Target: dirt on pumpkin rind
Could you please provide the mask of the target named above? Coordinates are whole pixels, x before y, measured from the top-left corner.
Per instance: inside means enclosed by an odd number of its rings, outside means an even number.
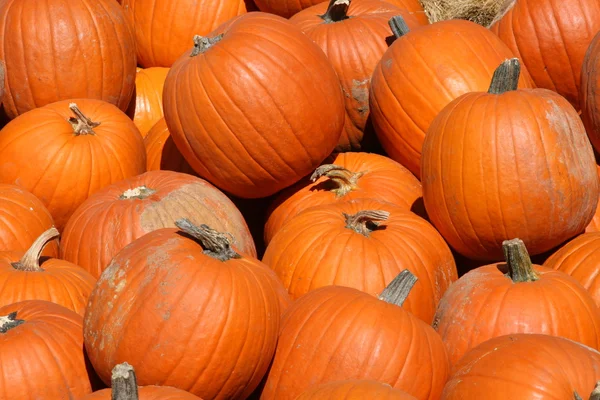
[[[430,22],[432,23],[445,20],[456,19],[462,19],[471,21],[479,24],[485,27],[488,27],[501,18],[512,6],[516,0],[420,0],[421,3]]]

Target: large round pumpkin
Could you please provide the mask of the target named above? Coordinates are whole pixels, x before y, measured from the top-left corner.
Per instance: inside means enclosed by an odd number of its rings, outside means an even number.
[[[582,114],[581,116],[585,126],[588,135],[596,151],[600,153],[600,81],[599,77],[600,73],[600,27],[598,32],[591,43],[584,58],[581,74],[580,102]]]
[[[399,37],[392,44],[376,67],[372,77],[370,95],[372,121],[380,142],[389,156],[405,166],[419,178],[422,143],[430,125],[438,113],[453,100],[466,93],[487,90],[494,71],[501,62],[515,55],[489,30],[473,22],[461,20],[452,20],[435,23],[409,32],[404,29],[395,29]],[[520,87],[533,87],[533,83],[525,71],[519,82]]]
[[[147,171],[160,170],[167,170],[186,173],[194,175],[195,173],[181,154],[174,143],[164,119],[162,117],[150,130],[144,139],[144,143],[146,148],[147,166]]]
[[[217,232],[204,225],[196,227],[184,218],[176,223],[182,231],[171,228],[161,229],[144,235],[119,252],[102,275],[91,295],[84,326],[85,347],[95,370],[106,383],[110,382],[111,368],[124,360],[134,366],[140,386],[154,384],[177,387],[203,398],[244,399],[258,386],[273,357],[280,325],[281,299],[286,293],[275,275],[268,267],[254,258],[238,254],[230,246],[229,235]]]
[[[425,207],[432,223],[456,251],[472,259],[496,261],[502,257],[501,242],[518,236],[525,242],[531,254],[537,255],[551,249],[583,231],[594,215],[598,201],[599,183],[593,151],[577,112],[565,98],[547,89],[516,90],[516,80],[518,76],[518,61],[514,59],[501,64],[488,92],[476,92],[463,95],[444,108],[432,123],[424,142],[421,172]]]
[[[362,198],[374,198],[394,204],[405,209],[424,215],[421,183],[404,167],[398,163],[386,157],[380,155],[367,153],[341,153],[331,159],[331,164],[325,164],[318,167],[309,179],[305,179],[279,193],[269,208],[264,234],[266,245],[272,238],[289,220],[302,211],[313,206],[321,205]]]
[[[238,197],[253,198],[266,197],[296,182],[313,171],[334,150],[342,131],[345,112],[342,93],[336,73],[321,49],[292,24],[280,17],[257,12],[240,16],[226,27],[223,34],[208,38],[196,36],[194,49],[187,52],[173,65],[165,82],[164,95],[165,120],[176,145],[196,172],[220,188]]]
[[[345,125],[336,150],[345,151],[364,149],[373,139],[363,135],[369,116],[369,92],[371,76],[375,67],[388,47],[389,37],[393,35],[388,24],[389,19],[397,15],[402,15],[410,28],[417,28],[422,24],[407,11],[383,1],[376,0],[332,0],[308,8],[294,15],[289,21],[296,25],[326,53],[339,78],[344,95],[347,116]]]
[[[456,366],[444,389],[442,400],[484,399],[489,400],[521,400],[544,399],[569,400],[586,399],[594,400],[598,398],[589,396],[600,377],[600,353],[583,345],[564,338],[538,334],[514,334],[499,337],[486,341],[467,353]]]
[[[169,67],[185,52],[189,49],[191,37],[195,35],[206,35],[229,19],[246,12],[245,0],[122,0],[122,5],[130,22],[135,28],[135,35],[138,64],[145,68],[152,67]]]
[[[163,117],[163,104],[162,97],[164,82],[168,73],[169,69],[161,67],[152,67],[154,68],[139,69],[136,75],[135,84],[135,98],[132,102],[128,114],[133,113],[133,121],[144,138],[153,126]]]
[[[37,0],[7,0],[0,2],[0,61],[4,62],[6,70],[6,90],[3,102],[5,112],[12,118],[25,112],[57,101],[81,98],[100,99],[111,103],[123,110],[127,108],[133,93],[136,70],[135,43],[132,28],[128,23],[119,4],[113,0],[48,0],[42,7]]]
[[[254,2],[259,9],[261,11],[278,15],[287,18],[291,17],[302,10],[323,2],[328,0],[254,0]]]
[[[419,279],[406,302],[403,308],[428,323],[432,322],[438,302],[446,290],[458,277],[453,255],[441,236],[427,221],[400,207],[373,199],[358,199],[346,202],[313,207],[295,216],[277,233],[267,248],[262,260],[276,272],[293,299],[320,287],[331,285],[352,287],[375,296],[379,295],[390,282],[403,270],[410,269]]]
[[[514,54],[522,60],[538,87],[554,90],[571,102],[575,108],[579,109],[579,92],[583,60],[587,49],[595,35],[600,29],[600,3],[596,0],[513,0],[513,5],[500,20],[490,28],[495,33],[504,41]]]
[[[600,349],[600,311],[591,297],[575,279],[562,272],[532,264],[522,241],[515,239],[504,243],[506,263],[493,264],[477,268],[464,275],[446,291],[439,304],[433,325],[444,341],[450,360],[453,365],[468,351],[479,344],[498,336],[516,333],[539,333],[568,338],[595,349]]]
[[[256,256],[256,252],[254,242],[243,217],[229,198],[209,183],[201,179],[190,175],[168,171],[151,171],[132,178],[118,182],[103,189],[92,196],[78,208],[65,228],[62,237],[60,248],[61,257],[82,267],[98,278],[117,253],[127,245],[143,235],[161,228],[172,227],[178,218],[187,218],[197,224],[205,224],[232,235],[233,245],[237,250],[249,256]]]
[[[393,388],[391,385],[371,380],[346,380],[344,381],[335,381],[316,386],[307,390],[295,399],[298,400],[361,400],[365,399],[378,400],[418,400],[413,396],[401,390]]]
[[[0,308],[0,361],[3,366],[0,387],[0,398],[5,399],[33,400],[44,399],[78,399],[92,392],[83,350],[82,317],[74,312],[54,303],[38,300],[29,300],[5,306]]]
[[[15,119],[5,126],[0,133],[0,182],[19,185],[30,191],[40,199],[52,214],[57,228],[61,231],[68,219],[78,206],[96,191],[112,183],[144,172],[146,168],[146,158],[143,140],[133,122],[122,112],[113,105],[99,100],[79,99],[70,101],[60,101],[31,111]]]

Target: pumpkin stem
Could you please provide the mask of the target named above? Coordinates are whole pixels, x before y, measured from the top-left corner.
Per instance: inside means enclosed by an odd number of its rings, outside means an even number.
[[[320,16],[324,21],[326,23],[333,23],[341,21],[349,18],[347,12],[351,2],[351,0],[331,0],[328,6],[326,13]]]
[[[525,282],[532,282],[539,279],[539,275],[533,268],[533,266],[526,248],[522,240],[517,238],[510,240],[505,240],[502,244],[504,257],[508,267],[508,271],[507,275],[514,283]]]
[[[411,31],[402,16],[398,15],[391,18],[388,23],[395,38],[399,38],[405,35]]]
[[[186,218],[176,220],[175,224],[179,229],[199,241],[204,249],[203,253],[221,261],[227,261],[236,258],[241,258],[241,256],[232,249],[230,239],[231,235],[218,232],[203,224],[198,227]]]
[[[590,395],[589,400],[600,400],[600,381],[597,381],[595,386],[594,389]]]
[[[19,261],[11,263],[12,267],[20,271],[37,272],[45,271],[40,267],[39,261],[42,251],[49,242],[59,237],[60,233],[55,227],[52,227],[41,234],[34,242]]]
[[[209,38],[198,35],[193,36],[194,48],[190,54],[190,57],[194,57],[207,51],[211,47],[218,42],[223,38],[224,34],[221,34],[214,37]]]
[[[494,94],[502,94],[509,91],[517,90],[520,73],[520,63],[518,58],[512,58],[504,61],[494,72],[490,86],[487,93]]]
[[[78,107],[76,103],[70,103],[69,106],[70,110],[74,113],[76,117],[71,117],[67,120],[72,124],[73,129],[76,136],[83,135],[96,135],[93,129],[101,124],[100,122],[94,122],[86,116],[83,113]]]
[[[156,190],[149,188],[145,186],[141,186],[132,189],[128,189],[119,196],[119,200],[133,199],[131,198],[139,199],[143,199],[147,198],[156,193]]]
[[[346,221],[346,227],[366,237],[369,237],[370,233],[379,227],[378,221],[384,221],[388,219],[390,214],[389,212],[381,210],[364,210],[352,215],[342,213]]]
[[[418,279],[418,278],[407,269],[400,272],[382,292],[379,296],[379,299],[388,303],[396,305],[400,307],[402,306]]]
[[[14,328],[24,323],[26,321],[16,319],[17,315],[17,312],[15,311],[6,316],[0,316],[0,333],[4,334],[8,332],[9,330]]]
[[[314,182],[321,177],[325,176],[331,180],[338,187],[330,190],[338,197],[341,197],[353,190],[357,189],[357,181],[365,172],[359,172],[355,173],[343,167],[332,164],[326,164],[318,167],[311,176],[310,181]]]
[[[115,365],[116,366],[112,369],[111,382],[111,400],[139,400],[137,380],[133,367],[125,361],[124,363]]]

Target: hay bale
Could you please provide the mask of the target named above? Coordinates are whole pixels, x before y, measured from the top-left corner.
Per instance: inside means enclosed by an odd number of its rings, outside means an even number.
[[[492,23],[501,18],[514,4],[515,0],[421,0],[421,2],[430,22],[432,23],[445,20],[454,19],[463,19],[472,21],[488,28]]]

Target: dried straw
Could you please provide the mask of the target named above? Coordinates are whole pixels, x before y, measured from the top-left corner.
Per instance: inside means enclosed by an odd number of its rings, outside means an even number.
[[[463,19],[472,21],[486,27],[490,26],[504,15],[514,4],[515,0],[421,0],[422,4],[430,22],[433,23],[439,21],[454,19]]]

